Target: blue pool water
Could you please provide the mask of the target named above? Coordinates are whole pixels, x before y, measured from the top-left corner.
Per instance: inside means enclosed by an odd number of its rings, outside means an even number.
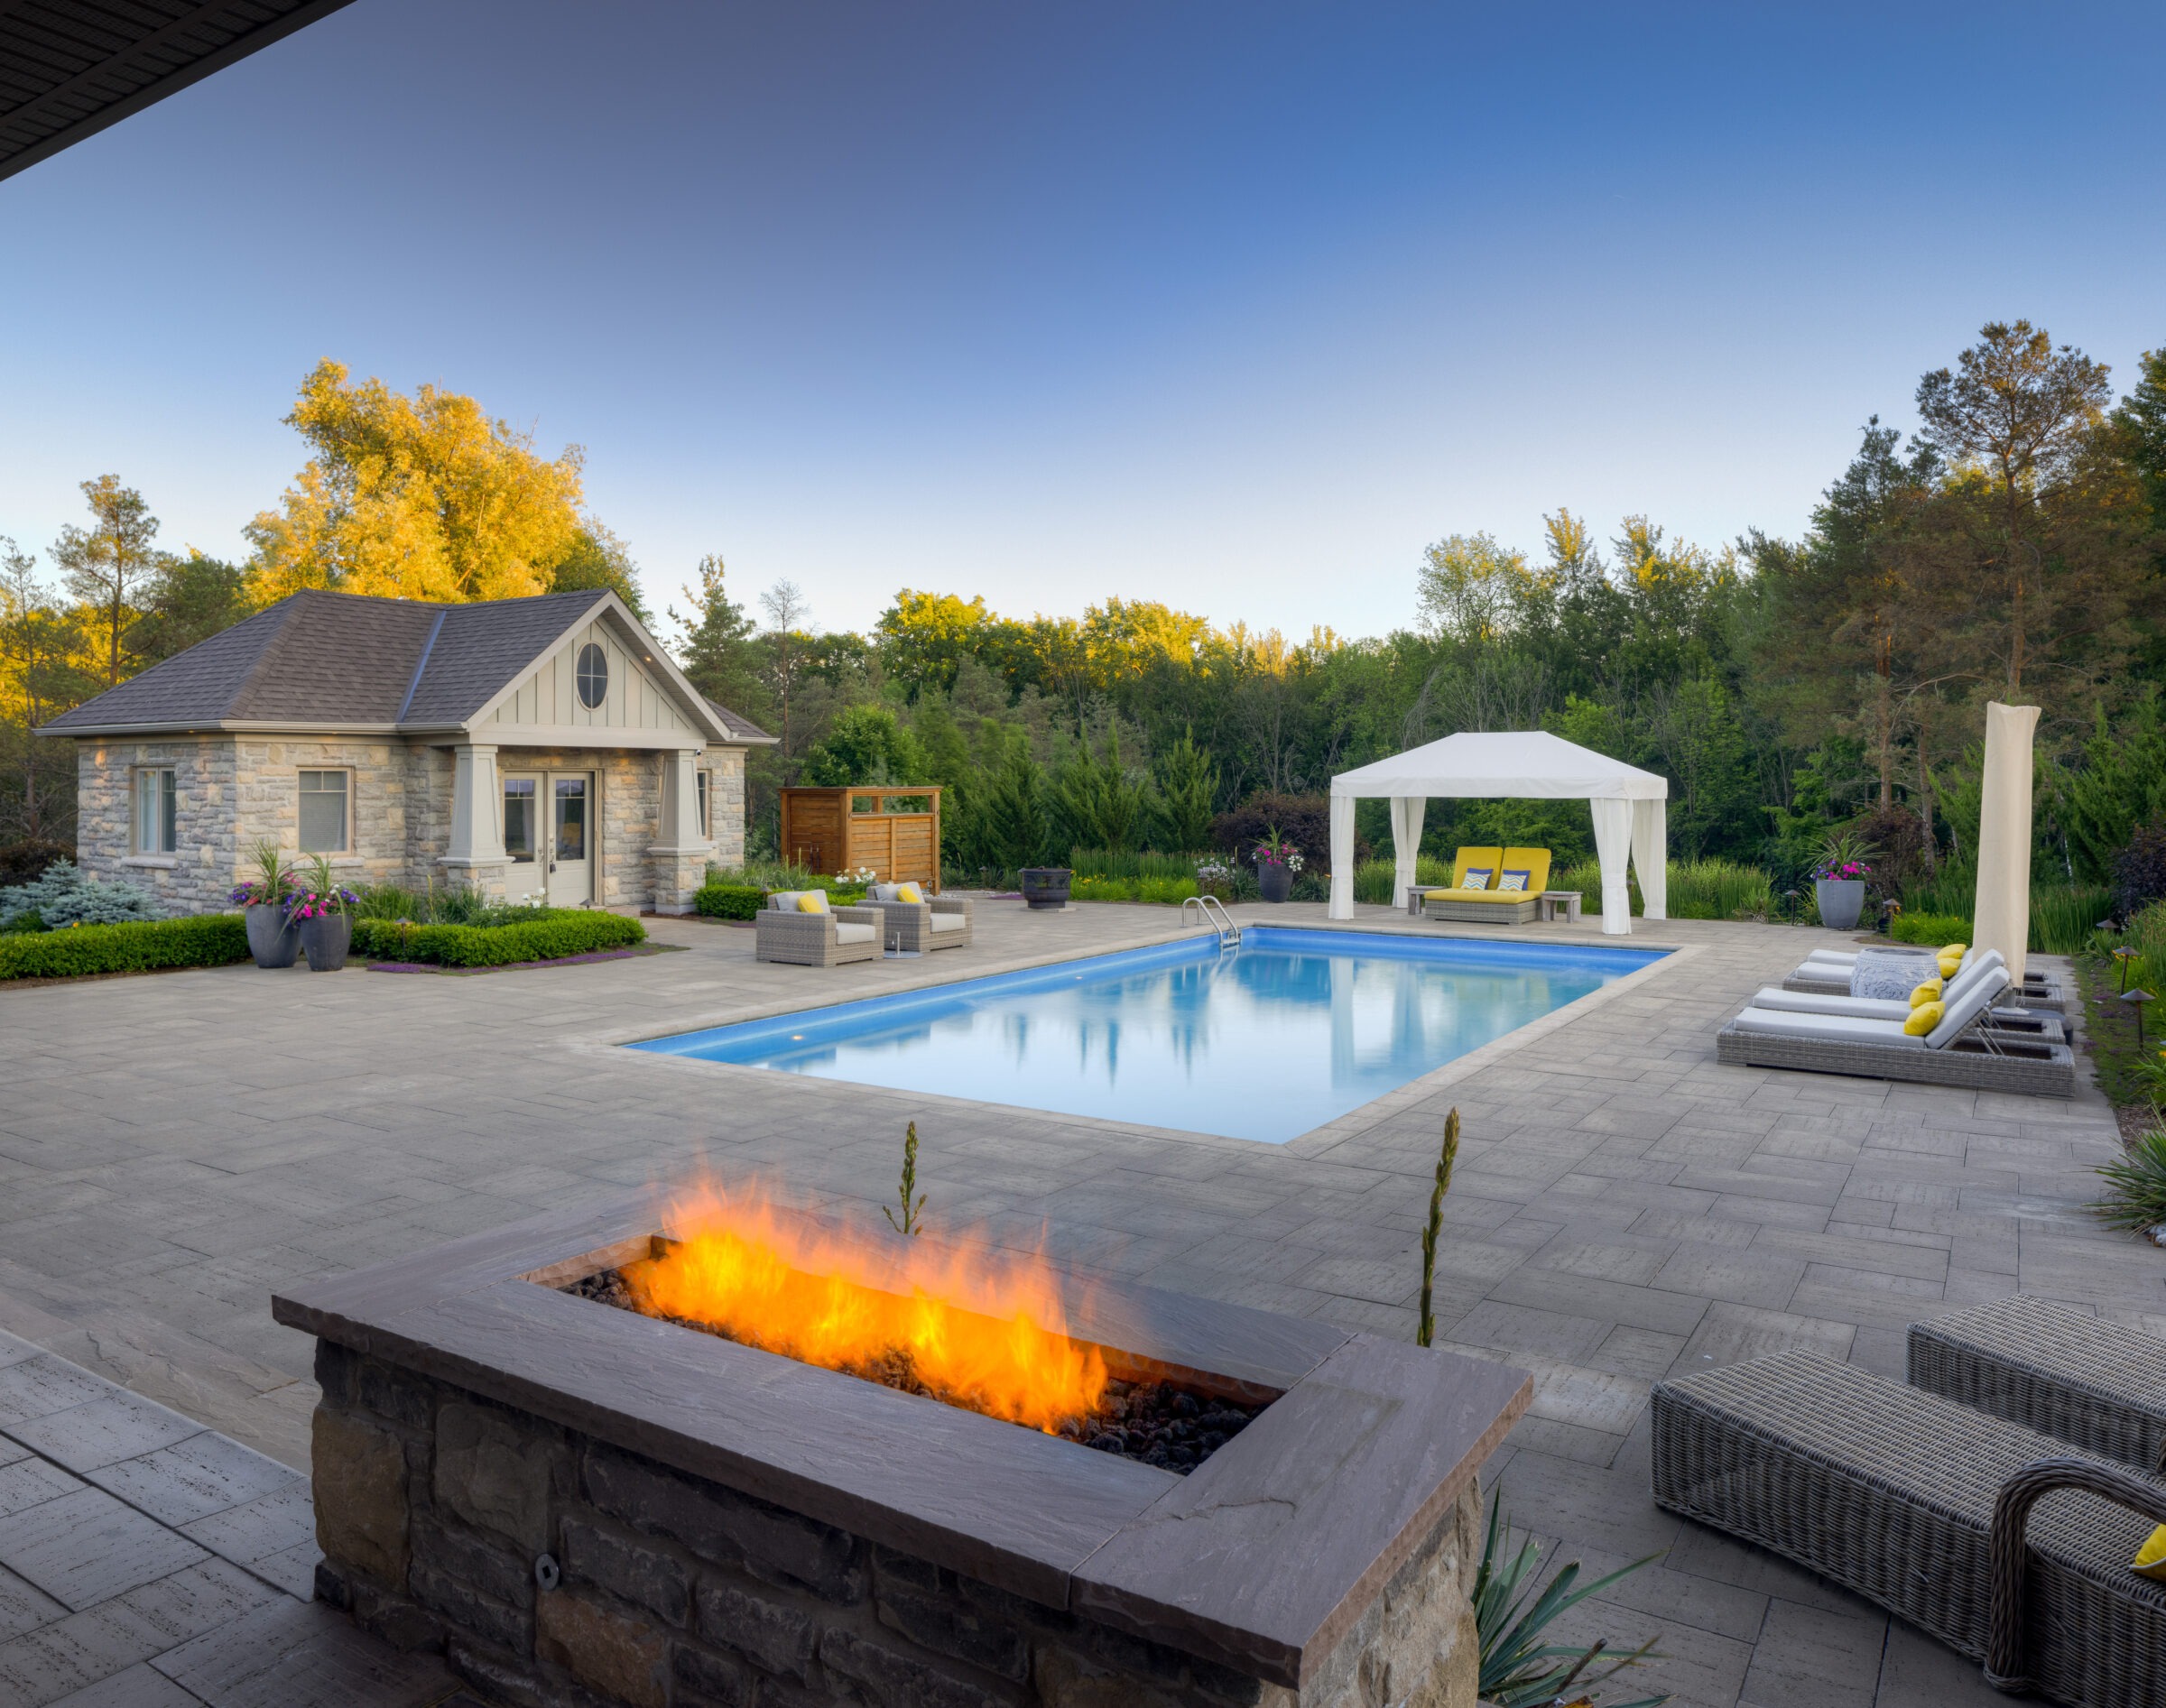
[[[1222,950],[1213,936],[645,1041],[630,1048],[856,1083],[1254,1140],[1283,1143],[1662,957],[1659,952],[1249,927],[1239,947]]]

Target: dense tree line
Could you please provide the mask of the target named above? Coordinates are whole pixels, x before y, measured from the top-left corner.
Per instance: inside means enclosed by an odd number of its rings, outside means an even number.
[[[1081,846],[1194,852],[1263,823],[1321,826],[1317,800],[1335,771],[1455,731],[1541,727],[1669,777],[1673,853],[1800,868],[1833,826],[1854,825],[1909,866],[1965,863],[1976,832],[1979,709],[1987,697],[2041,705],[2040,854],[2078,878],[2102,879],[2133,831],[2166,809],[2166,351],[2151,353],[2117,403],[2105,367],[2021,321],[1997,325],[1915,388],[1920,432],[1907,440],[1873,418],[1796,540],[1754,533],[1714,549],[1676,540],[1645,516],[1624,517],[1605,539],[1569,509],[1549,515],[1533,554],[1481,534],[1441,538],[1412,567],[1410,626],[1365,640],[1319,629],[1299,642],[1141,601],[1109,598],[1077,617],[1007,617],[953,593],[904,588],[868,633],[814,632],[790,583],[741,602],[710,556],[669,614],[681,661],[701,689],[779,735],[753,762],[753,836],[773,836],[775,789],[788,782],[940,782],[951,863],[1004,869]],[[75,603],[41,593],[24,553],[7,558],[5,687],[15,781],[0,783],[0,836],[59,824],[65,780],[21,755],[23,726],[297,585],[474,598],[556,586],[636,585],[623,544],[577,509],[577,452],[548,464],[467,401],[426,391],[412,402],[327,365],[311,376],[294,419],[316,454],[280,509],[256,520],[249,564],[158,557],[140,503],[112,479],[87,486],[97,522],[49,553]],[[1589,845],[1584,805],[1499,801],[1432,806],[1430,841],[1544,842],[1569,859]],[[1365,808],[1365,836],[1383,842],[1382,804]]]

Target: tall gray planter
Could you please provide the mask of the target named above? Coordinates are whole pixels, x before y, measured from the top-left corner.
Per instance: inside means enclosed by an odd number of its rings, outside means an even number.
[[[1022,891],[1028,909],[1061,909],[1069,905],[1071,892],[1072,868],[1023,868],[1020,872]]]
[[[1290,866],[1282,863],[1260,863],[1257,869],[1260,892],[1264,901],[1270,903],[1283,903],[1289,899],[1293,874]]]
[[[1863,880],[1837,880],[1819,879],[1815,881],[1816,893],[1822,926],[1837,930],[1852,930],[1856,925],[1864,906],[1866,886]]]
[[[349,916],[341,913],[319,916],[300,921],[301,942],[312,972],[338,971],[345,965],[350,943],[351,923]]]
[[[272,903],[247,906],[244,911],[249,947],[255,965],[262,969],[282,969],[293,965],[301,949],[299,923],[290,919],[280,905]]]

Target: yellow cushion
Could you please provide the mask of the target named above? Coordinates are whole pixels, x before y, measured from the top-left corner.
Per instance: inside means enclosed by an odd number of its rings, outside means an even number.
[[[828,898],[823,891],[809,891],[800,894],[796,906],[800,912],[812,914],[828,912]]]
[[[2138,1552],[2132,1565],[2133,1570],[2156,1582],[2166,1583],[2166,1524],[2155,1528]]]
[[[920,886],[914,882],[906,882],[897,886],[897,900],[904,903],[921,904],[924,899]]]
[[[1458,890],[1468,888],[1467,874],[1470,868],[1486,869],[1492,875],[1504,863],[1504,851],[1502,847],[1472,845],[1458,848],[1455,856],[1450,889]]]
[[[1549,888],[1551,863],[1551,852],[1545,848],[1518,847],[1507,846],[1502,852],[1501,866],[1508,870],[1526,870],[1529,875],[1525,889],[1529,894],[1538,893]]]
[[[1941,1022],[1944,1011],[1943,1004],[1936,1000],[1915,1006],[1903,1024],[1903,1030],[1907,1035],[1921,1037],[1928,1035]]]
[[[1937,964],[1943,978],[1953,978],[1959,968],[1968,946],[1966,943],[1956,943],[1945,946],[1938,952]]]
[[[1943,993],[1943,981],[1938,978],[1922,982],[1911,992],[1909,999],[1910,1006],[1914,1009],[1926,1003],[1939,1001]]]

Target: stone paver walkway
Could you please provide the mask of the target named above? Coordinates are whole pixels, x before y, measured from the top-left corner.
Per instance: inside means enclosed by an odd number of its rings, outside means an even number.
[[[296,1704],[425,1708],[456,1694],[457,1682],[436,1659],[390,1652],[310,1599],[317,1559],[308,1481],[290,1468],[11,1334],[0,1334],[0,1705],[62,1703],[73,1708],[290,1708]]]
[[[1778,980],[1825,934],[1779,927],[1671,921],[1634,938],[1680,947],[1658,971],[1285,1148],[1186,1135],[625,1052],[621,1041],[1171,935],[1165,910],[1095,906],[1049,916],[981,902],[976,946],[947,956],[824,970],[756,965],[750,932],[699,921],[656,928],[690,952],[560,970],[442,978],[223,970],[0,993],[0,1325],[299,1468],[313,1397],[307,1342],[271,1323],[266,1298],[283,1280],[361,1264],[707,1162],[734,1176],[755,1169],[789,1194],[880,1199],[892,1191],[904,1122],[918,1122],[932,1217],[1114,1275],[1412,1337],[1420,1229],[1444,1112],[1457,1103],[1467,1130],[1439,1263],[1439,1339],[1535,1372],[1536,1407],[1489,1467],[1515,1518],[1599,1569],[1651,1553],[1660,1561],[1581,1611],[1580,1630],[1662,1646],[1645,1684],[1708,1708],[1958,1708],[1995,1700],[1971,1666],[1806,1573],[1659,1512],[1647,1496],[1646,1393],[1662,1376],[1803,1344],[1900,1377],[1902,1329],[1916,1317],[2022,1288],[2166,1333],[2166,1253],[2103,1232],[2082,1211],[2116,1134],[2095,1093],[2069,1103],[1717,1066],[1712,1034],[1759,984]],[[1286,907],[1272,917],[1315,923],[1321,909]]]

